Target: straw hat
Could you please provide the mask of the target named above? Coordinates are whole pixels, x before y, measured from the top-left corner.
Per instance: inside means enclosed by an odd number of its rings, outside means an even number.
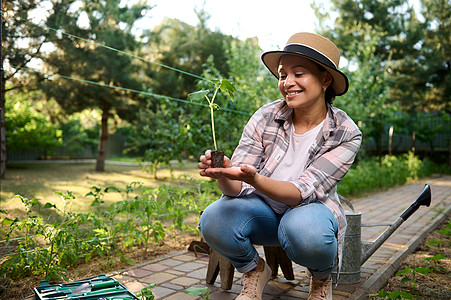
[[[332,85],[331,85],[337,96],[342,95],[348,90],[349,82],[345,74],[338,70],[340,55],[338,48],[329,40],[317,34],[303,32],[301,33],[296,33],[290,37],[286,45],[282,51],[269,51],[262,54],[262,60],[266,67],[278,78],[278,69],[280,58],[286,54],[293,54],[302,56],[311,60],[321,65],[330,72],[334,79]]]

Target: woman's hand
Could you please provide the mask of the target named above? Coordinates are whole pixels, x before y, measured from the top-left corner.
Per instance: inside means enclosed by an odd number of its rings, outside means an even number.
[[[209,168],[201,171],[201,175],[216,179],[225,179],[237,181],[243,181],[252,184],[255,180],[258,174],[255,167],[248,165],[242,165],[239,167],[217,168]]]
[[[199,169],[205,170],[209,168],[211,168],[211,162],[212,164],[211,157],[211,150],[207,150],[204,155],[200,156],[198,166]],[[228,157],[224,156],[224,161],[223,168],[231,168],[232,166],[231,160]],[[203,177],[202,172],[204,171],[201,171],[201,174]]]
[[[254,180],[258,175],[255,168],[251,166],[243,165],[240,168],[236,167],[232,167],[232,162],[228,157],[224,156],[223,168],[211,168],[211,150],[207,150],[204,155],[200,156],[200,161],[198,164],[198,168],[201,169],[200,174],[202,176],[209,177],[217,180],[219,186],[223,193],[224,194],[229,196],[234,197],[240,194],[242,185],[242,181],[248,182],[250,180]]]

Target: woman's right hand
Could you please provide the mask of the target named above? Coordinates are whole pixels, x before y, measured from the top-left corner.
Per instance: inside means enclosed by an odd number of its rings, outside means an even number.
[[[211,168],[211,150],[207,150],[204,155],[200,156],[198,167],[201,171],[199,172],[201,176],[208,177],[213,179],[217,179],[220,188],[225,195],[232,196],[236,196],[240,193],[241,189],[241,181],[235,181],[228,178],[227,174],[222,174],[222,172],[233,171],[232,166],[232,162],[228,157],[224,156],[223,168]],[[205,171],[210,168],[210,171]]]
[[[204,155],[200,156],[198,166],[198,168],[203,170],[207,169],[211,167],[211,150],[207,150]],[[228,157],[224,156],[224,162],[223,166],[224,168],[228,168],[232,167],[232,163],[230,159]]]

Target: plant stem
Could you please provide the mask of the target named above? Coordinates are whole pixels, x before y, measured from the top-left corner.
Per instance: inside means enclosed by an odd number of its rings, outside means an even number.
[[[212,133],[213,137],[214,145],[215,150],[217,150],[217,147],[215,135],[214,118],[213,108],[210,104],[211,121]]]
[[[211,118],[212,136],[213,136],[214,146],[215,150],[217,150],[217,145],[215,136],[214,117],[214,106],[213,106],[215,98],[220,87],[218,85],[210,102],[209,98],[206,96],[205,96],[207,100],[209,103]]]

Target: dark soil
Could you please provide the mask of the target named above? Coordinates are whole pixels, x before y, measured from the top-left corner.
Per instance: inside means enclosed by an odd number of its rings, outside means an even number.
[[[410,299],[451,299],[451,243],[450,239],[451,225],[451,217],[449,214],[447,219],[435,230],[427,236],[426,240],[422,242],[420,246],[401,263],[398,271],[402,270],[428,267],[433,271],[427,274],[422,274],[422,272],[415,272],[415,283],[413,283],[413,276],[412,272],[395,276],[391,278],[383,289],[389,293],[397,291],[408,293],[417,297]],[[437,260],[435,265],[433,261],[429,262],[425,261],[425,258],[430,258],[443,253],[444,258]],[[436,245],[427,245],[436,243],[441,242],[440,246]],[[374,299],[382,299],[380,298],[371,298]]]

